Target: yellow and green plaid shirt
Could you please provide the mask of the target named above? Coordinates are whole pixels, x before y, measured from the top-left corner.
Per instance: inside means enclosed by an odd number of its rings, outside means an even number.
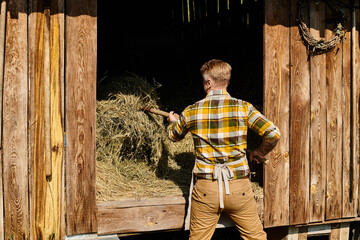
[[[274,142],[280,137],[279,129],[249,103],[232,97],[224,90],[213,90],[207,94],[205,98],[186,108],[180,115],[178,120],[167,127],[168,137],[173,141],[178,141],[184,138],[187,132],[191,132],[194,142],[196,161],[194,171],[196,177],[201,178],[212,179],[213,170],[216,163],[225,163],[234,173],[234,179],[247,176],[250,171],[246,157],[247,139],[247,130],[249,128],[264,138],[265,141]]]

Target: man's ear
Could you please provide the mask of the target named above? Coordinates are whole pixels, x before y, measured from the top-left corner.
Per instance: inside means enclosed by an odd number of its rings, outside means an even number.
[[[213,82],[211,78],[207,78],[206,80],[205,78],[205,84],[209,89],[213,84]]]

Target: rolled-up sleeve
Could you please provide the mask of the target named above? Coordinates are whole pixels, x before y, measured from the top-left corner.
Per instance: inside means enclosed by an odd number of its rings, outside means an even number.
[[[175,122],[170,123],[167,128],[167,130],[168,138],[173,141],[179,141],[183,139],[187,133],[188,131],[187,127],[187,123],[185,115],[185,111],[180,114],[179,119]]]
[[[262,136],[265,141],[271,143],[276,143],[280,137],[280,130],[268,119],[257,110],[253,105],[249,104],[248,109],[248,124],[249,128],[261,136]]]

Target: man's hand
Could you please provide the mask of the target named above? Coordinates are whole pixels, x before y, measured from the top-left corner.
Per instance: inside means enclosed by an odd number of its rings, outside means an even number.
[[[168,116],[167,120],[169,123],[177,121],[179,119],[179,115],[175,113],[173,112],[175,111],[170,111],[169,114],[169,118]]]
[[[264,163],[265,163],[266,160],[265,155],[260,152],[259,149],[255,149],[255,150],[250,152],[249,157],[250,161],[252,162],[256,162],[257,164]],[[264,162],[262,162],[258,159],[264,159]]]

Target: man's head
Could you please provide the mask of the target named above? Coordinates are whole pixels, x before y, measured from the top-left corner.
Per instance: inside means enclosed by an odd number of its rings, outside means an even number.
[[[201,74],[202,74],[204,87],[205,92],[208,92],[208,89],[226,89],[230,82],[232,68],[231,67],[227,62],[221,60],[213,59],[209,61],[205,63],[204,63],[200,70]]]

